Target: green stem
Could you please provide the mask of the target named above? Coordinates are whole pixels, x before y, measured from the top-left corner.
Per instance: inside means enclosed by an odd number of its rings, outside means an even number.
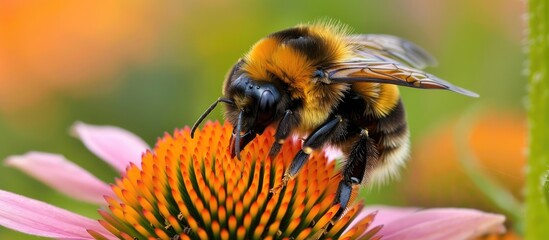
[[[530,0],[528,4],[529,44],[529,107],[528,111],[529,127],[529,156],[527,169],[526,232],[526,239],[546,239],[549,235],[549,208],[544,185],[547,179],[547,172],[549,168],[549,77],[547,71],[549,67],[549,6],[546,0]]]

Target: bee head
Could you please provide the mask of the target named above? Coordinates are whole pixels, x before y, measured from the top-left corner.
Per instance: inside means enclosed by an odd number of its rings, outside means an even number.
[[[277,112],[278,104],[281,99],[279,91],[272,83],[265,81],[258,81],[250,79],[246,74],[242,74],[229,83],[225,91],[225,96],[235,104],[227,104],[226,119],[232,123],[234,127],[231,139],[231,154],[239,156],[239,152],[250,142],[255,138],[256,134],[262,134],[265,129],[274,122]]]
[[[238,74],[233,70],[228,77],[223,91],[225,95],[218,99],[201,115],[192,128],[190,137],[194,137],[194,133],[198,126],[205,118],[217,105],[220,101],[226,103],[226,119],[233,124],[234,128],[232,133],[230,145],[231,155],[240,157],[240,151],[259,134],[262,134],[266,128],[273,123],[280,108],[281,96],[279,91],[273,83],[266,81],[261,81],[253,80],[246,74],[241,72]]]

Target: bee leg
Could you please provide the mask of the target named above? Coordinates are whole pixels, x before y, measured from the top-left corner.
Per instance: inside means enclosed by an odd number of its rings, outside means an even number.
[[[358,141],[354,145],[345,164],[343,171],[343,178],[340,183],[337,190],[334,204],[340,204],[340,208],[334,217],[337,219],[341,217],[349,203],[351,199],[353,185],[354,186],[362,183],[364,179],[366,170],[371,168],[378,162],[378,152],[376,147],[372,138],[369,137],[367,131],[363,130]]]
[[[309,155],[316,149],[323,146],[328,140],[332,138],[334,132],[339,132],[336,130],[346,124],[340,124],[343,122],[343,118],[340,116],[336,116],[336,117],[325,122],[318,128],[309,135],[303,144],[302,148],[296,155],[292,161],[284,177],[283,182],[296,175],[299,171],[305,164],[308,159]]]
[[[269,155],[272,160],[278,154],[280,150],[282,145],[287,137],[288,137],[290,133],[293,128],[297,123],[298,122],[293,113],[289,108],[287,111],[286,109],[284,116],[280,122],[277,128],[275,135],[275,141],[272,146],[270,150]]]
[[[290,179],[294,177],[305,164],[313,150],[320,147],[330,139],[333,134],[338,132],[338,128],[340,129],[346,125],[342,124],[343,120],[341,116],[337,116],[333,118],[326,121],[318,128],[310,134],[303,144],[302,148],[296,155],[292,161],[284,176],[280,185],[276,186],[270,190],[270,194],[274,194],[284,187]]]

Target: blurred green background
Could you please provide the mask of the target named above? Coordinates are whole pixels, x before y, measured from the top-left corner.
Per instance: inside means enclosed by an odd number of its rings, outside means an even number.
[[[332,18],[349,25],[355,33],[382,33],[396,35],[410,40],[423,47],[439,60],[439,66],[427,69],[432,73],[455,84],[479,93],[482,98],[476,99],[445,91],[427,91],[400,88],[406,105],[414,153],[417,145],[426,146],[424,152],[445,148],[435,136],[450,130],[469,109],[475,108],[480,120],[485,112],[492,112],[487,127],[510,118],[510,127],[518,129],[517,136],[509,136],[505,129],[483,132],[484,127],[480,127],[483,143],[492,147],[479,147],[488,158],[502,149],[510,149],[505,145],[498,146],[498,141],[508,138],[520,139],[509,144],[520,150],[524,147],[523,100],[526,91],[524,74],[523,19],[524,2],[519,0],[455,1],[422,0],[354,1],[215,1],[156,1],[150,0],[82,1],[9,0],[0,2],[0,159],[32,150],[60,153],[109,183],[116,175],[115,171],[87,151],[80,142],[68,134],[69,127],[76,121],[102,125],[115,125],[130,130],[143,138],[151,145],[166,131],[192,124],[211,102],[221,94],[221,84],[228,69],[260,38],[274,31],[323,18]],[[431,189],[428,184],[440,180],[435,178],[409,185],[417,177],[410,166],[402,179],[382,188],[363,192],[367,202],[372,204],[476,207],[475,202],[441,201],[442,197],[416,194],[414,189]],[[95,218],[95,206],[80,203],[53,191],[19,171],[0,165],[0,188],[43,201]],[[520,188],[522,177],[512,172],[483,165],[486,172],[498,174]],[[37,239],[1,227],[0,239]],[[457,157],[448,153],[429,160],[429,166],[437,166]],[[508,164],[522,166],[522,153],[503,161],[496,161],[496,166]],[[221,110],[216,110],[210,119],[221,119]],[[466,190],[460,190],[464,196],[470,193]],[[420,154],[425,159],[430,154]]]

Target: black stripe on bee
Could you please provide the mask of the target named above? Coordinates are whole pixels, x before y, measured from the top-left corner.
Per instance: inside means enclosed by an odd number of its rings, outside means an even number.
[[[400,98],[397,104],[389,114],[381,119],[380,120],[377,125],[377,131],[385,133],[404,133],[407,128],[404,106]]]
[[[376,122],[375,126],[370,133],[370,137],[372,137],[381,149],[381,151],[389,150],[394,147],[398,147],[400,145],[405,141],[408,141],[408,128],[407,123],[405,118],[405,114],[403,105],[400,100],[398,103],[389,114],[384,117],[376,119],[372,119],[372,121]]]
[[[282,43],[286,44],[290,46],[294,49],[301,53],[311,60],[319,60],[319,62],[326,61],[330,61],[329,57],[329,53],[326,51],[327,47],[327,43],[319,36],[313,34],[309,29],[301,27],[296,27],[274,33],[270,35],[272,37],[278,40]]]

